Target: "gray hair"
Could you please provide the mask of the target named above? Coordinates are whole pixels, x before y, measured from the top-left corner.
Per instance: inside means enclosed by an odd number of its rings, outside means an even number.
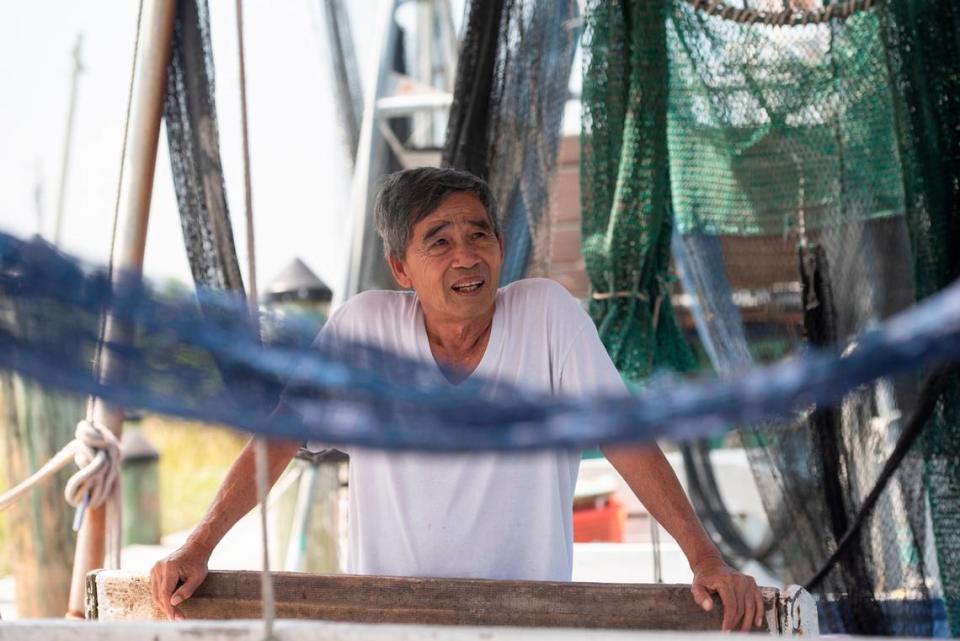
[[[473,193],[485,207],[496,237],[501,238],[501,232],[494,197],[488,184],[480,178],[466,171],[447,168],[422,167],[392,173],[383,180],[375,202],[374,215],[378,231],[382,239],[385,255],[403,259],[414,225],[435,211],[442,201],[451,194],[461,192]]]

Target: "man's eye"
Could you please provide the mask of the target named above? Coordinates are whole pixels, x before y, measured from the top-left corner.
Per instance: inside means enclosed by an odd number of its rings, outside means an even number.
[[[487,236],[486,232],[477,232],[473,234],[474,239],[481,239],[486,237]]]
[[[436,247],[438,246],[445,245],[447,240],[442,238],[440,239],[435,240],[432,246]]]

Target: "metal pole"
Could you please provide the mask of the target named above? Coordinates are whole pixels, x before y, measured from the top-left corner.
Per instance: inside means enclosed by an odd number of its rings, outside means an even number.
[[[417,5],[417,40],[415,48],[416,59],[414,75],[417,81],[428,86],[433,86],[434,74],[433,46],[434,42],[435,0],[420,0]],[[432,123],[435,115],[431,112],[420,112],[414,116],[412,141],[415,146],[422,149],[434,144]]]
[[[289,536],[285,561],[285,570],[289,572],[303,572],[306,568],[306,553],[316,497],[318,467],[322,463],[298,461],[301,469],[298,491],[291,531]]]
[[[376,251],[377,241],[372,237],[375,233],[370,215],[378,179],[383,174],[387,156],[386,146],[378,126],[379,121],[378,102],[386,89],[393,67],[393,54],[398,34],[393,15],[401,0],[379,0],[375,23],[376,30],[371,40],[375,54],[371,59],[372,68],[367,78],[367,87],[364,93],[364,111],[351,187],[350,202],[350,212],[353,218],[350,254],[345,286],[335,291],[335,302],[338,303],[361,291],[370,279],[365,270],[364,251]]]
[[[360,129],[363,116],[363,98],[361,94],[358,65],[356,59],[349,15],[341,0],[322,0],[321,4],[324,11],[324,20],[334,79],[335,95],[338,107],[337,111],[346,136],[351,166],[355,161],[360,135]]]
[[[83,70],[82,62],[80,57],[83,38],[82,33],[78,33],[73,51],[74,65],[72,75],[66,129],[64,141],[58,199],[55,217],[55,226],[53,238],[54,244],[59,247],[61,238],[62,223],[65,204],[66,187],[69,168],[69,162],[75,117],[77,92],[79,77]]]
[[[114,260],[114,285],[125,276],[140,276],[142,269],[159,134],[165,93],[171,41],[176,10],[176,0],[144,0],[141,33],[137,47],[135,69],[128,124],[129,143],[123,157],[123,177],[120,188],[119,222],[120,240]],[[78,536],[72,577],[68,617],[84,617],[85,579],[88,572],[104,565],[106,505],[95,509],[88,509]],[[123,410],[93,398],[93,421],[105,426],[119,437],[122,429]],[[102,355],[102,380],[109,381],[121,376],[120,364],[108,349]],[[103,337],[106,343],[124,342],[128,330],[108,316]]]

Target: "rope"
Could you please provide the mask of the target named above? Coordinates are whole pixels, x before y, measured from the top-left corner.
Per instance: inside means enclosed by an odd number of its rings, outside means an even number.
[[[662,568],[662,559],[660,539],[659,524],[652,515],[648,514],[650,522],[651,546],[653,561],[653,583],[659,584],[663,583]]]
[[[880,3],[881,0],[848,0],[827,6],[821,9],[805,11],[788,8],[778,12],[772,12],[732,6],[719,0],[685,0],[692,8],[712,16],[746,25],[761,24],[778,27],[819,24],[834,20],[845,20],[859,11],[867,10]]]
[[[17,485],[0,495],[0,512],[4,511],[22,495],[47,478],[55,474],[73,460],[76,452],[77,442],[72,440],[39,469]]]
[[[267,440],[259,436],[255,442],[255,458],[256,480],[260,510],[261,546],[262,561],[263,567],[261,575],[262,616],[264,623],[264,639],[274,639],[273,631],[275,615],[275,602],[273,584],[269,568],[269,555],[267,521],[267,493],[269,489]]]
[[[121,451],[120,442],[108,428],[86,419],[78,423],[75,434],[75,452],[74,461],[80,469],[66,483],[64,493],[67,503],[74,507],[89,507],[96,508],[105,504],[115,490],[119,478]]]
[[[245,72],[242,0],[236,0],[236,6],[242,139],[244,173],[246,236],[248,271],[248,303],[253,320],[259,331],[259,315],[256,273],[255,243],[252,204],[252,185],[250,163]],[[255,442],[255,459],[256,481],[260,514],[262,564],[261,583],[262,615],[264,623],[264,639],[274,639],[275,600],[272,578],[270,574],[267,517],[269,485],[267,441],[263,438],[257,438]]]
[[[119,477],[121,450],[120,443],[110,430],[85,419],[78,423],[74,438],[37,471],[0,496],[0,511],[5,510],[25,493],[69,464],[73,460],[80,469],[70,477],[65,487],[65,500],[72,506],[81,509],[100,507],[108,500],[116,489]]]

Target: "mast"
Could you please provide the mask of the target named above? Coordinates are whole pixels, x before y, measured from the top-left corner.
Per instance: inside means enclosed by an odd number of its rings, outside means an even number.
[[[113,282],[115,286],[121,278],[141,275],[157,151],[176,5],[175,0],[143,0],[140,33],[138,38],[127,125],[127,144],[124,150],[118,206],[118,250],[114,259]],[[84,617],[85,579],[88,572],[104,566],[107,506],[87,509],[78,537],[71,584],[68,617]],[[119,438],[122,428],[123,412],[121,408],[110,406],[98,399],[91,399],[94,422],[103,425]],[[108,344],[125,342],[129,329],[116,322],[108,314],[101,342]],[[122,376],[119,365],[109,350],[102,352],[101,380],[108,382]],[[114,558],[108,560],[111,566],[119,566],[119,541],[116,541]]]

